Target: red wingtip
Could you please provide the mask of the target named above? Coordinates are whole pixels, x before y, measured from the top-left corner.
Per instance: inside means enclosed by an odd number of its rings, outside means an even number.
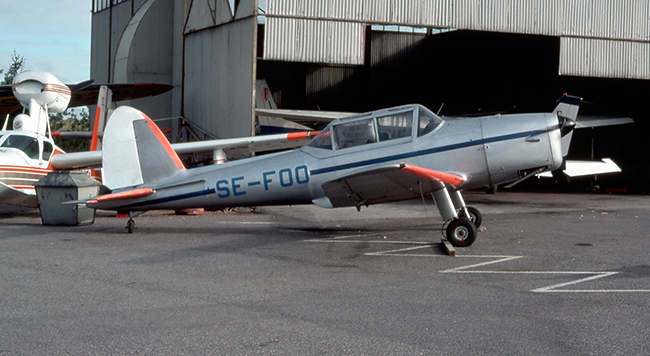
[[[310,139],[316,136],[321,131],[301,131],[297,132],[287,133],[287,140],[295,140],[306,139]]]
[[[425,168],[407,164],[404,164],[401,169],[412,174],[425,178],[439,181],[455,186],[459,186],[464,183],[465,179],[464,177],[454,174],[437,171]]]

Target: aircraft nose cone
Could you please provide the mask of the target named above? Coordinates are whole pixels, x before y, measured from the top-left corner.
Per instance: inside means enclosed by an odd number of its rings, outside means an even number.
[[[576,121],[564,116],[558,116],[558,121],[561,134],[562,138],[563,137],[567,135],[573,131],[576,125]]]

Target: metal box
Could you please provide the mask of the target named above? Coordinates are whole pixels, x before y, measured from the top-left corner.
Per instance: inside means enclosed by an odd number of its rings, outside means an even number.
[[[84,204],[66,203],[72,201],[87,199],[98,195],[101,184],[83,172],[67,171],[52,172],[34,184],[36,191],[41,218],[44,225],[62,225],[67,226],[90,225],[94,223],[95,213],[95,209],[89,208]]]

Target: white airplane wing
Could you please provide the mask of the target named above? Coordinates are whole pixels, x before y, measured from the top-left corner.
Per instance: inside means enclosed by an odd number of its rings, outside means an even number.
[[[567,160],[566,165],[566,169],[562,172],[570,177],[576,177],[612,173],[617,173],[621,172],[621,168],[609,158],[603,158],[602,161],[585,161]],[[545,172],[539,175],[546,178],[552,177],[552,172]]]
[[[351,116],[357,113],[345,112],[324,111],[308,110],[276,109],[266,109],[258,108],[255,109],[256,115],[260,116],[281,117],[288,120],[306,122],[327,122],[342,118]]]
[[[316,131],[302,131],[290,133],[237,138],[179,143],[171,144],[177,154],[181,154],[214,151],[212,150],[221,149],[231,152],[260,152],[299,147],[305,144],[319,133]],[[102,163],[102,151],[89,151],[87,152],[77,152],[57,155],[53,157],[51,163],[53,168],[58,169],[68,169],[80,167],[100,166]]]
[[[260,152],[299,147],[305,144],[318,134],[320,131],[301,131],[297,132],[237,138],[213,140],[189,142],[172,144],[172,146],[177,153],[181,154],[212,151],[218,149],[222,149],[231,151]]]

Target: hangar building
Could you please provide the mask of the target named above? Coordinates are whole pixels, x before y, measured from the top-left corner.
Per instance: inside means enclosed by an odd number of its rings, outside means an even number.
[[[348,111],[363,111],[409,103],[420,103],[443,115],[499,112],[551,111],[557,98],[565,91],[593,103],[582,106],[581,113],[633,117],[636,124],[590,130],[576,135],[570,158],[612,157],[625,171],[611,180],[610,186],[640,192],[650,192],[650,141],[641,137],[650,125],[644,100],[650,88],[650,2],[639,0],[345,0],[92,0],[91,77],[98,82],[156,82],[174,85],[173,91],[155,98],[143,99],[133,104],[153,117],[184,117],[219,138],[254,135],[257,122],[254,113],[257,79],[265,79],[279,108]]]

